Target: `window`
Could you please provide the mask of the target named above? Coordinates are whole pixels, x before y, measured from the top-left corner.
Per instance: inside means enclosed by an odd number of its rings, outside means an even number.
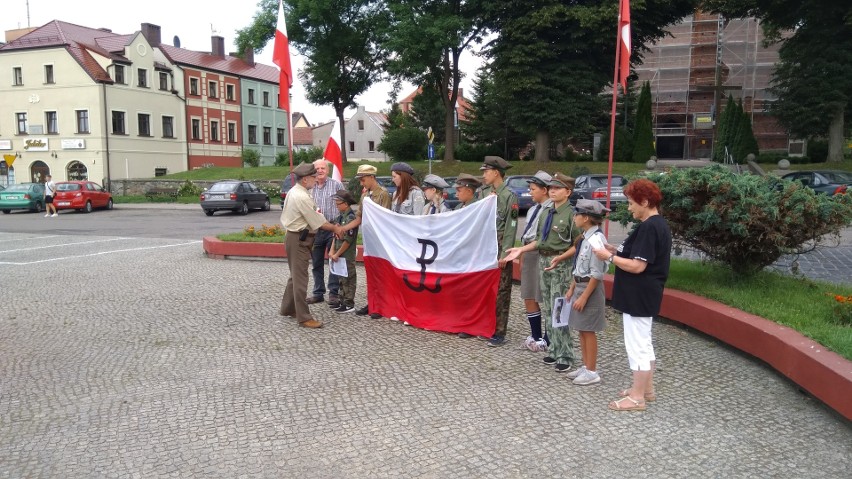
[[[231,143],[235,143],[237,142],[236,137],[236,124],[232,122],[228,122],[228,130],[227,135],[228,133],[227,141]]]
[[[16,113],[17,125],[17,134],[28,134],[27,123],[27,113]]]
[[[374,152],[375,150],[375,142],[373,141],[368,141],[368,151],[370,152]]]
[[[217,82],[213,81],[208,82],[208,97],[211,98],[217,98],[218,94]]]
[[[74,161],[68,166],[67,171],[67,178],[72,181],[83,181],[88,179],[88,174],[86,166],[82,163],[78,161]]]
[[[251,144],[257,144],[257,127],[253,125],[249,125],[251,126],[248,126],[248,142]]]
[[[196,78],[191,78],[190,81],[190,94],[198,96],[199,94],[199,80]]]
[[[349,144],[349,150],[350,152],[354,152],[355,150],[355,143],[354,141],[350,141]]]
[[[87,110],[76,110],[76,115],[77,133],[89,133],[89,118]]]
[[[139,68],[138,70],[137,68],[138,82],[138,86],[141,87],[147,88],[148,87],[147,76],[147,70],[145,69]]]
[[[285,129],[281,128],[277,128],[277,145],[280,146],[284,146],[285,144]]]
[[[162,116],[162,134],[164,138],[175,138],[174,131],[174,118],[170,116]]]
[[[121,84],[126,84],[125,79],[124,70],[124,66],[122,65],[115,65],[114,80],[116,83]]]
[[[192,139],[195,140],[200,140],[201,138],[200,127],[200,120],[198,119],[192,119],[191,122],[191,131]]]
[[[13,67],[13,85],[14,85],[18,86],[23,85],[22,74],[22,67]]]
[[[263,130],[263,143],[266,145],[271,145],[271,127],[264,127]]]
[[[54,74],[53,65],[44,65],[44,69],[45,81],[46,84],[54,84]]]
[[[57,113],[54,111],[45,112],[45,122],[47,130],[47,134],[58,134],[58,128]]]
[[[364,120],[359,120],[357,121],[358,125],[358,131],[364,131]]]
[[[219,140],[219,122],[214,120],[210,122],[210,140],[218,142]]]
[[[169,90],[168,89],[168,74],[165,72],[159,72],[159,89],[165,91]]]
[[[125,123],[125,113],[121,111],[112,111],[112,134],[119,134],[123,135],[126,134]]]
[[[234,85],[230,84],[226,84],[226,100],[233,101],[234,101],[235,97],[235,89]]]
[[[255,104],[255,93],[254,89],[248,89],[248,104]]]
[[[151,136],[150,114],[140,113],[137,115],[138,119],[138,136]]]
[[[263,106],[267,106],[266,107],[270,106],[269,101],[269,93],[268,91],[264,91],[263,94]]]

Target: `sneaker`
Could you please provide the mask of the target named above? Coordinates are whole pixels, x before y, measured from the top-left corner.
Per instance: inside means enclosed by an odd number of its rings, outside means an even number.
[[[571,368],[570,364],[556,364],[555,367],[556,371],[562,373],[560,372],[565,372],[569,370]]]
[[[535,350],[533,348],[536,341],[532,336],[528,336],[524,341],[520,347],[519,349],[527,349],[533,351]]]
[[[596,373],[583,368],[583,372],[573,380],[573,385],[591,385],[596,384],[601,382],[600,376]]]
[[[581,375],[582,375],[583,372],[587,371],[585,367],[586,366],[581,366],[581,367],[573,371],[567,372],[566,377],[570,380],[572,380],[576,378]]]
[[[551,357],[547,356],[543,358],[543,362],[546,364],[552,364],[556,362],[556,359],[555,359]]]
[[[389,319],[396,322],[401,321],[395,316],[391,316]]]
[[[58,215],[58,213],[54,213],[50,216],[53,217],[57,217]]]
[[[45,217],[50,217],[51,215],[49,212],[48,213],[43,216]]]
[[[493,336],[493,337],[489,339],[486,345],[490,347],[497,347],[501,346],[505,344],[506,340],[504,336]]]
[[[465,339],[467,339],[473,337],[473,336],[469,334],[464,332],[461,332],[456,335],[460,338]]]
[[[333,308],[332,309],[338,308],[343,304],[338,300],[332,300],[330,299],[327,303],[329,307]]]
[[[364,316],[365,315],[369,314],[368,306],[365,306],[357,310],[356,311],[356,315]]]
[[[405,321],[403,321],[403,325],[406,326],[411,326],[411,324],[409,322]]]
[[[340,313],[348,313],[356,311],[354,305],[350,306],[343,305],[341,304],[339,308],[335,309]]]
[[[378,319],[382,318],[382,315],[378,313],[370,313],[369,315],[371,319]]]

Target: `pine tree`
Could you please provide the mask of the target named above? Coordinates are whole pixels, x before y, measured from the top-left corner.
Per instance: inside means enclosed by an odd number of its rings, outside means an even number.
[[[643,85],[639,97],[637,105],[636,121],[633,136],[633,149],[631,157],[633,162],[643,163],[649,160],[651,156],[655,156],[654,137],[652,123],[651,98],[650,83],[646,81]]]
[[[721,163],[725,161],[725,146],[730,143],[728,140],[729,128],[735,107],[735,102],[732,95],[729,95],[723,112],[717,116],[717,129],[713,156],[713,160]]]

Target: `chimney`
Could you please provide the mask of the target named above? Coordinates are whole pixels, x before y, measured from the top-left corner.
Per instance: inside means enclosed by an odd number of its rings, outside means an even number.
[[[212,43],[212,47],[211,54],[218,57],[225,57],[224,37],[217,35],[213,35],[211,38]]]
[[[253,67],[255,65],[253,48],[251,46],[247,46],[245,49],[243,56],[243,60],[249,65]]]
[[[161,43],[161,27],[150,23],[141,23],[141,30],[142,34],[146,39],[150,46],[154,48],[158,48]]]

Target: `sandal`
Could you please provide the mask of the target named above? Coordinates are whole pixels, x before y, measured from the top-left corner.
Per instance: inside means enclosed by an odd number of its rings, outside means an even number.
[[[645,402],[640,402],[635,400],[628,396],[619,399],[611,402],[608,407],[612,410],[619,411],[643,411],[647,408]]]
[[[645,393],[644,398],[646,402],[652,402],[656,401],[656,396],[655,392]],[[629,389],[628,389],[621,391],[619,394],[620,397],[625,397],[629,396]]]

